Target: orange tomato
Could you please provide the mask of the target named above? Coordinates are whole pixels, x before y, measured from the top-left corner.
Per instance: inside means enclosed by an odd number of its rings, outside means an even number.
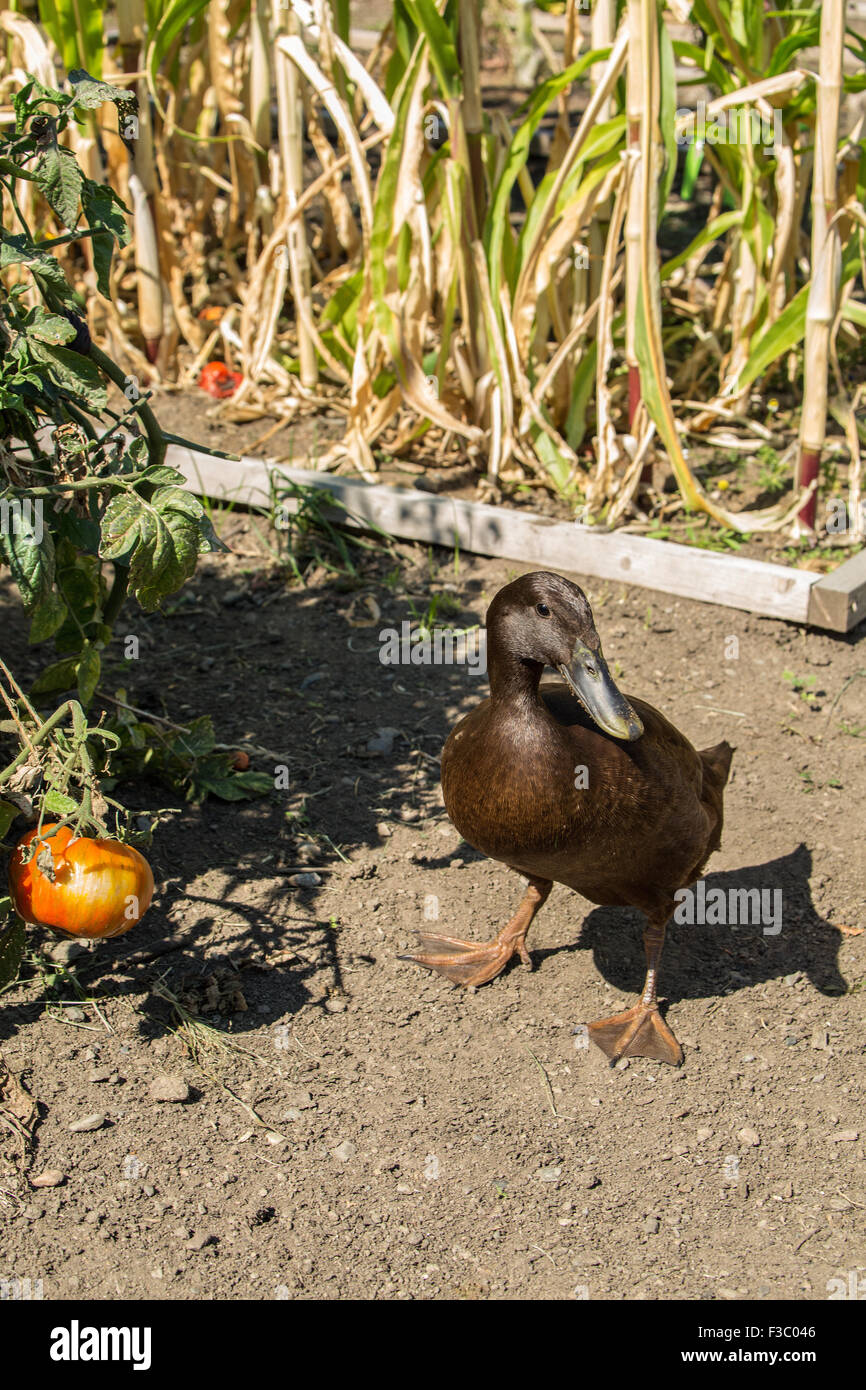
[[[154,882],[149,864],[135,848],[115,840],[74,836],[70,826],[63,826],[46,843],[50,848],[53,864],[54,882],[36,863],[44,846],[25,864],[23,852],[37,834],[36,828],[27,833],[18,844],[11,860],[9,872],[10,891],[15,908],[21,917],[33,924],[51,927],[77,937],[98,938],[119,936],[133,927],[143,917],[153,898]],[[53,824],[43,826],[42,837],[55,828]]]

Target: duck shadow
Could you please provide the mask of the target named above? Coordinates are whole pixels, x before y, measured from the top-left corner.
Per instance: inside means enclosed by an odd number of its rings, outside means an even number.
[[[813,856],[803,843],[790,853],[759,865],[706,875],[703,881],[708,899],[715,888],[722,891],[728,904],[731,890],[758,890],[766,907],[781,906],[775,920],[734,925],[685,924],[673,921],[668,925],[661,970],[660,995],[671,1004],[687,998],[709,998],[802,971],[816,990],[828,997],[846,993],[847,983],[839,969],[837,957],[842,937],[817,911],[812,902],[809,880]],[[641,938],[646,919],[633,909],[598,907],[584,920],[578,941],[565,950],[592,950],[595,966],[604,979],[624,994],[638,994],[644,982],[645,964]],[[535,953],[536,961],[559,952],[555,949]]]

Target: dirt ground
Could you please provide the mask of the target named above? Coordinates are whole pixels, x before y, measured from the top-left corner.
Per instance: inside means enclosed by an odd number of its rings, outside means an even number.
[[[863,900],[866,694],[862,636],[837,637],[635,589],[584,580],[609,659],[625,690],[655,702],[700,747],[726,738],[736,746],[722,851],[711,860],[708,885],[781,889],[783,929],[673,926],[664,955],[661,991],[687,1058],[679,1071],[642,1059],[611,1068],[574,1028],[630,1004],[644,976],[639,914],[595,907],[557,886],[528,939],[536,970],[517,968],[471,994],[396,958],[437,911],[440,930],[484,939],[510,915],[522,889],[514,874],[474,853],[449,825],[439,798],[437,759],[449,727],[487,688],[464,667],[383,667],[377,632],[425,611],[435,591],[455,599],[455,626],[481,621],[489,598],[518,568],[410,546],[369,561],[354,592],[319,571],[304,590],[275,573],[246,517],[230,515],[221,530],[234,552],[205,559],[194,582],[159,615],[123,614],[103,688],[179,723],[209,711],[223,742],[253,747],[253,768],[287,767],[289,786],[253,803],[182,805],[177,795],[140,781],[119,789],[128,806],[171,806],[149,852],[158,888],[142,926],[73,963],[92,1002],[71,1015],[33,969],[0,1002],[0,1045],[6,1063],[40,1103],[31,1176],[58,1169],[60,1185],[33,1189],[9,1135],[0,1142],[0,1278],[41,1280],[44,1298],[252,1299],[826,1299],[829,1281],[866,1272],[863,984],[866,942]],[[25,684],[39,664],[7,588],[3,602],[4,654]],[[215,1029],[191,1056],[158,982]],[[168,1077],[185,1100],[157,1101],[150,1088]],[[364,627],[362,594],[374,596],[382,617]],[[123,661],[123,638],[140,637],[140,660]],[[313,887],[291,882],[298,873],[318,875]],[[70,1129],[92,1116],[99,1128]]]

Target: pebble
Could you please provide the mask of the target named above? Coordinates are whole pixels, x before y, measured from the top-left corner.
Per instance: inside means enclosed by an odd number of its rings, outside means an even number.
[[[290,875],[288,881],[293,886],[300,888],[311,888],[320,885],[322,881],[321,876],[317,873],[313,871],[308,871]]]
[[[291,1107],[284,1112],[281,1118],[285,1121],[299,1122],[302,1118],[301,1110],[295,1107]]]
[[[347,1000],[338,996],[333,996],[325,1000],[324,1008],[331,1013],[339,1013],[345,1011],[347,1007]]]
[[[64,1009],[63,1016],[66,1021],[78,1023],[87,1021],[87,1015],[84,1009],[77,1006],[74,1006]]]
[[[100,1083],[113,1082],[118,1080],[118,1074],[108,1067],[92,1068],[89,1077],[89,1081],[96,1084]]]
[[[189,1086],[180,1076],[172,1074],[158,1076],[151,1081],[148,1090],[151,1099],[160,1102],[166,1102],[183,1103],[189,1101],[191,1093]]]
[[[210,1245],[216,1243],[217,1238],[214,1234],[206,1232],[195,1232],[192,1236],[186,1243],[186,1248],[193,1251],[200,1251]]]
[[[399,735],[399,729],[388,727],[382,727],[377,729],[376,735],[368,739],[366,746],[368,752],[385,756],[389,755],[393,750],[395,740]]]
[[[660,1228],[660,1220],[657,1216],[651,1215],[644,1220],[642,1229],[645,1234],[657,1234]]]
[[[376,824],[376,833],[382,838],[389,838],[393,833],[393,829],[389,822],[381,821]]]
[[[836,1132],[833,1137],[834,1142],[856,1142],[859,1137],[859,1131],[855,1129],[848,1129]]]
[[[737,1136],[741,1143],[747,1145],[755,1147],[759,1146],[761,1142],[760,1136],[755,1129],[748,1127],[744,1127],[738,1131]]]
[[[829,1050],[830,1037],[829,1032],[826,1027],[820,1026],[816,1026],[812,1032],[811,1041],[811,1047],[816,1050]]]
[[[101,1129],[105,1123],[105,1116],[101,1114],[92,1114],[72,1123],[68,1126],[69,1132],[78,1133],[94,1131]]]
[[[83,955],[89,954],[90,947],[79,941],[73,940],[71,941],[61,941],[51,946],[47,953],[51,961],[67,965]]]
[[[345,1140],[331,1150],[332,1156],[342,1162],[347,1162],[354,1157],[357,1151],[356,1146],[351,1140]]]
[[[36,1188],[51,1187],[56,1187],[61,1185],[65,1182],[66,1176],[60,1169],[47,1168],[39,1175],[31,1180],[31,1185]]]
[[[537,1170],[535,1176],[540,1180],[544,1182],[557,1182],[562,1172],[562,1168],[558,1166],[547,1165]]]
[[[246,596],[242,590],[234,589],[229,589],[223,596],[221,602],[223,606],[230,607],[236,605]]]

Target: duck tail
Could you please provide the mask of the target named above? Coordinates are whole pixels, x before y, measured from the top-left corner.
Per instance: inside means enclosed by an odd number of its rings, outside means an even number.
[[[701,800],[709,818],[709,833],[704,860],[704,864],[709,855],[720,848],[723,825],[723,793],[729,776],[732,757],[735,749],[725,741],[699,753],[703,771]]]
[[[720,791],[726,785],[730,772],[731,762],[735,749],[724,740],[713,747],[700,751],[699,756],[705,769],[710,775],[710,780],[714,782]]]

